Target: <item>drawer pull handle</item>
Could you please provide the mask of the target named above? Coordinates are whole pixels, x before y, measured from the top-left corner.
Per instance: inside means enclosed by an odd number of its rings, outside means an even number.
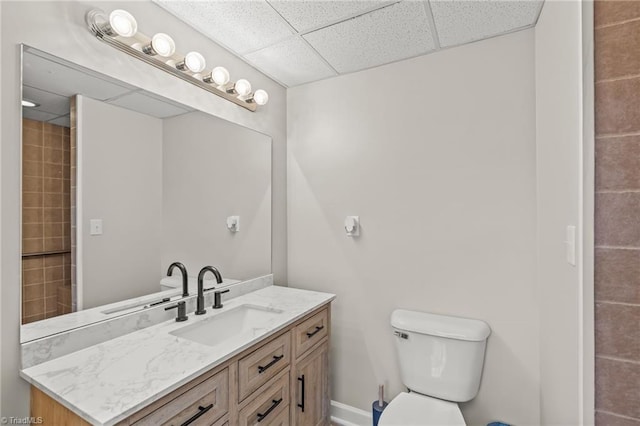
[[[260,374],[272,366],[284,357],[284,355],[279,355],[281,356],[273,356],[273,358],[271,362],[264,366],[258,366],[258,373]]]
[[[305,400],[305,376],[303,375],[300,377],[298,377],[298,381],[302,382],[301,383],[301,396],[302,402],[299,404],[296,405],[301,408],[302,412],[304,412]]]
[[[257,416],[257,421],[260,422],[266,418],[283,400],[281,397],[279,400],[272,400],[272,404],[267,410],[264,414],[258,413]]]
[[[316,326],[315,329],[315,331],[311,332],[307,332],[306,334],[308,338],[310,338],[312,337],[324,328],[324,326]]]
[[[198,407],[199,411],[198,413],[197,413],[182,424],[181,426],[186,426],[192,423],[207,412],[212,408],[213,408],[214,404],[209,404],[209,405],[205,407],[201,406]]]

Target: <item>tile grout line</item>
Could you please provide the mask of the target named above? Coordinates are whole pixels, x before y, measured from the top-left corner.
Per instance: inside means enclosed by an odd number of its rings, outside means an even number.
[[[636,250],[640,250],[640,247],[624,246],[618,246],[598,245],[596,244],[594,248],[597,250],[598,249],[619,250],[629,250],[633,251]]]
[[[640,74],[628,74],[623,76],[605,79],[603,79],[595,81],[595,84],[608,83],[622,81],[631,80],[635,79],[640,78]]]
[[[640,189],[621,189],[619,190],[597,190],[596,189],[595,194],[625,194],[629,193],[633,194],[636,193],[640,193]]]
[[[597,355],[596,353],[596,358],[604,359],[606,360],[619,362],[637,365],[640,365],[640,361],[636,361],[627,359],[621,358],[605,355]]]
[[[595,137],[596,141],[596,143],[599,139],[601,143],[603,140],[610,139],[617,139],[629,137],[636,137],[640,136],[640,132],[631,132],[631,133],[609,134],[603,134]]]
[[[632,417],[604,410],[597,409],[594,411],[610,415],[621,418],[625,419],[634,420],[640,420],[640,418]]]
[[[640,21],[640,17],[636,18],[634,18],[616,22],[602,25],[594,27],[594,30],[598,30],[623,25],[628,23],[632,23],[638,21]]]
[[[640,303],[634,303],[618,302],[614,301],[598,300],[594,300],[597,305],[598,303],[610,305],[615,305],[633,307],[640,307]]]

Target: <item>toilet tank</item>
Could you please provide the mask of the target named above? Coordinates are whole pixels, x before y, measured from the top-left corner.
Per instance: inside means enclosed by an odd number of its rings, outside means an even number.
[[[486,342],[491,330],[485,321],[404,310],[395,310],[391,317],[391,323],[394,333],[402,380],[406,387],[412,391],[442,399],[457,402],[464,402],[473,399],[478,392],[483,368]]]

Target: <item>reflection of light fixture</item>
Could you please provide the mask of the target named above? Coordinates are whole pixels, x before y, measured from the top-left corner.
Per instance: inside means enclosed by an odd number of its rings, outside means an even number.
[[[213,83],[218,86],[224,86],[230,81],[230,76],[228,70],[223,67],[219,66],[214,68],[209,76],[205,77],[203,81],[210,83]]]
[[[21,102],[22,106],[32,108],[37,107],[40,105],[30,100],[23,99]]]
[[[265,90],[259,89],[254,92],[254,93],[250,100],[261,106],[265,105],[268,101],[269,97],[267,92]]]
[[[149,55],[158,55],[163,57],[167,57],[172,56],[175,52],[175,43],[171,37],[166,34],[162,33],[157,33],[152,37],[151,42],[142,48],[143,52]]]
[[[204,70],[206,66],[206,62],[204,57],[198,52],[193,51],[186,54],[184,60],[176,65],[176,69],[183,70],[187,69],[194,73],[198,73]]]
[[[118,9],[111,12],[109,16],[109,25],[110,29],[118,35],[125,37],[131,37],[135,35],[137,31],[137,23],[134,17],[130,13],[122,9]]]
[[[137,31],[137,24],[135,18],[129,13],[121,9],[115,10],[108,16],[101,10],[96,9],[88,12],[85,17],[89,29],[98,39],[115,48],[168,73],[247,109],[254,112],[259,105],[264,105],[268,100],[268,95],[263,89],[251,94],[251,85],[246,79],[241,79],[235,82],[230,81],[229,72],[223,67],[217,66],[210,72],[205,70],[206,62],[202,54],[192,51],[184,55],[176,52],[174,39],[164,33],[157,33],[151,38]]]
[[[249,81],[245,79],[239,79],[236,83],[230,86],[227,90],[228,93],[235,94],[239,96],[248,96],[251,91],[251,85]]]

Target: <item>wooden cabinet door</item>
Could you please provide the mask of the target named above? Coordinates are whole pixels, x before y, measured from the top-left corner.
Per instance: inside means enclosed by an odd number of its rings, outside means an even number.
[[[329,413],[329,382],[328,377],[329,367],[328,340],[297,361],[292,380],[293,393],[292,424],[299,426],[309,426],[328,425],[330,420]]]

